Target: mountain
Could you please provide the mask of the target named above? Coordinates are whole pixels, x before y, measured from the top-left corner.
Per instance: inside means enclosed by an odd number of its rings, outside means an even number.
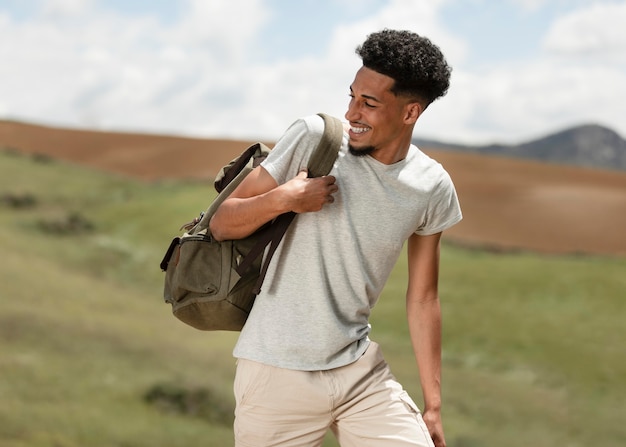
[[[618,134],[612,130],[602,126],[593,124],[588,124],[571,128],[537,139],[522,144],[514,145],[495,144],[479,146],[473,146],[433,141],[431,140],[417,139],[413,141],[420,147],[474,152],[483,154],[532,159],[552,163],[617,170],[626,170],[626,141]]]

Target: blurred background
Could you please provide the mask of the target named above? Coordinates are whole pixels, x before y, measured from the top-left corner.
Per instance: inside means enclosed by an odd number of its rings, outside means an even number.
[[[175,0],[0,0],[0,353],[0,447],[149,446],[232,445],[234,345],[237,333],[201,333],[177,321],[163,302],[159,262],[179,227],[207,207],[215,193],[211,181],[219,168],[256,140],[272,144],[296,118],[321,111],[344,117],[350,83],[361,63],[353,50],[370,33],[385,28],[411,29],[430,38],[442,49],[454,71],[449,95],[431,105],[416,126],[414,143],[445,166],[456,184],[465,218],[443,236],[440,289],[444,320],[444,423],[449,447],[626,445],[626,327],[626,128],[623,102],[626,95],[626,1],[601,0],[435,0],[427,2],[404,0],[231,0],[225,1]],[[407,263],[402,256],[372,315],[372,338],[380,343],[394,372],[420,406],[421,392],[403,311]],[[338,445],[329,434],[324,447]]]

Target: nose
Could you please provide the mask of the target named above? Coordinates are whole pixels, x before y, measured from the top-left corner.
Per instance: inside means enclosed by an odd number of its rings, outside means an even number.
[[[354,121],[357,119],[358,115],[358,107],[354,98],[352,98],[349,102],[347,110],[344,116],[345,116],[346,120],[350,121]]]

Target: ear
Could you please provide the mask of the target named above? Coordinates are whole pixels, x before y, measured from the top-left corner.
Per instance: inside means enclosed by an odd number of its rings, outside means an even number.
[[[406,105],[405,114],[405,124],[415,124],[417,120],[422,113],[424,109],[422,105],[418,102],[411,102]]]

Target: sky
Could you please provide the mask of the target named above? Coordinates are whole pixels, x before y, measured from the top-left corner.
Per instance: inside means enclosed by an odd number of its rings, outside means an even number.
[[[64,127],[218,138],[274,140],[297,118],[322,111],[343,118],[348,102],[349,87],[361,63],[354,50],[370,33],[386,28],[407,29],[429,38],[442,50],[453,69],[449,93],[429,106],[416,125],[415,136],[465,144],[520,143],[580,124],[601,124],[626,137],[626,0],[112,0],[0,0],[0,118]]]

